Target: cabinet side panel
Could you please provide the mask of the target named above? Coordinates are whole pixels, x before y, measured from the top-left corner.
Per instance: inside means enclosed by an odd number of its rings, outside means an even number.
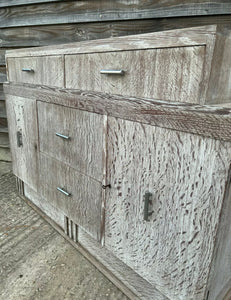
[[[8,121],[9,133],[10,144],[12,156],[13,166],[13,173],[30,186],[37,192],[38,170],[38,166],[37,147],[38,143],[37,124],[36,101],[34,100],[24,98],[10,95],[6,95],[6,104]]]
[[[107,191],[106,226],[105,245],[115,255],[171,299],[203,299],[213,252],[216,233],[223,199],[230,160],[230,144],[189,134],[169,130],[113,118],[109,118],[108,136],[108,163],[109,181],[112,187]],[[144,221],[144,194],[148,191],[151,195],[152,203],[148,209],[154,213],[149,217],[150,222]]]

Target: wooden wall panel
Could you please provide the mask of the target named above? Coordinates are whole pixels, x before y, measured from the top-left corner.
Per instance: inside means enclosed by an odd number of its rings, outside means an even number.
[[[2,28],[0,32],[0,47],[25,47],[42,46],[66,43],[105,38],[151,32],[175,29],[180,28],[191,27],[216,24],[225,26],[231,29],[231,19],[229,15],[225,15],[221,16],[191,17],[154,19],[126,21],[88,23],[70,24],[49,25],[39,26],[31,26],[11,28]]]
[[[159,0],[158,2],[154,1],[144,1],[146,0],[132,1],[123,0],[117,1],[106,1],[97,0],[93,1],[68,1],[44,3],[29,5],[17,6],[1,8],[0,13],[0,28],[9,27],[32,26],[36,25],[59,24],[82,23],[109,21],[158,18],[185,16],[209,15],[230,14],[231,12],[231,3],[227,0],[212,0],[208,1],[204,0],[199,1],[193,0],[184,1],[184,2],[177,0],[171,1]]]

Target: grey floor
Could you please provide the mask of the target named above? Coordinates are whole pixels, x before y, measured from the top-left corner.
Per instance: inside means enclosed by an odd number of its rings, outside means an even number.
[[[53,299],[57,300],[70,299],[92,300],[99,299],[124,300],[129,299],[119,290],[91,264],[74,248],[65,240],[44,220],[18,196],[15,186],[15,179],[11,171],[11,164],[0,162],[0,300],[43,299]]]

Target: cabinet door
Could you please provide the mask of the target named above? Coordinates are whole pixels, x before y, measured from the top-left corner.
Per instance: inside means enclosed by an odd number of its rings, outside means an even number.
[[[203,299],[213,251],[217,227],[223,199],[228,171],[231,159],[230,144],[186,133],[178,132],[109,117],[108,140],[108,180],[111,184],[111,189],[107,189],[106,204],[105,246],[115,255],[171,299]],[[148,221],[144,221],[144,196],[147,191],[151,194],[152,203],[148,210],[153,212]]]
[[[38,143],[37,128],[37,124],[36,101],[29,99],[10,95],[6,95],[6,104],[8,121],[9,135],[12,156],[13,168],[13,173],[26,183],[32,188],[36,191],[37,189],[38,172],[37,163],[37,147]]]

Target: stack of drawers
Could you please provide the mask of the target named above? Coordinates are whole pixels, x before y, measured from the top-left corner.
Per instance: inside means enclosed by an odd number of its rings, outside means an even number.
[[[196,28],[78,43],[58,46],[7,52],[8,82],[5,86],[14,174],[24,182],[25,195],[64,229],[68,235],[92,254],[122,281],[127,277],[126,284],[140,299],[203,299],[226,294],[230,275],[219,285],[214,283],[222,270],[228,270],[230,264],[221,266],[227,258],[230,247],[229,224],[222,224],[227,217],[225,207],[231,206],[228,179],[230,175],[231,117],[229,108],[230,94],[229,80],[230,76],[230,55],[227,48],[230,43],[229,34],[222,35],[214,25]],[[218,240],[222,243],[224,254],[222,260],[214,251],[220,252]],[[221,223],[226,229],[225,241],[220,229]]]

